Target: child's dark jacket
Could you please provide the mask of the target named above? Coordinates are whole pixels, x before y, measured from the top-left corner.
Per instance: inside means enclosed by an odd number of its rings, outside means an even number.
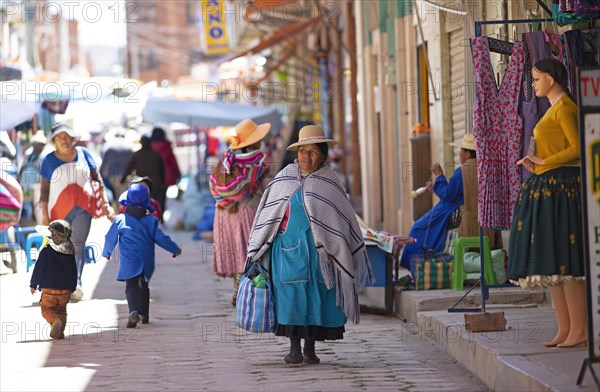
[[[57,252],[49,246],[45,246],[39,253],[30,282],[30,288],[44,288],[75,291],[77,283],[77,270],[75,256]]]

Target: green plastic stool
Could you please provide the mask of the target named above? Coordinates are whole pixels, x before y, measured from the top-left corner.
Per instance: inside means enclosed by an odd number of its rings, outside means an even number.
[[[464,254],[467,249],[474,248],[480,249],[480,237],[459,237],[455,239],[454,250],[454,261],[452,277],[452,290],[462,290],[466,279],[467,275],[464,271]],[[484,275],[486,284],[491,285],[496,284],[496,278],[493,266],[489,238],[484,235]]]

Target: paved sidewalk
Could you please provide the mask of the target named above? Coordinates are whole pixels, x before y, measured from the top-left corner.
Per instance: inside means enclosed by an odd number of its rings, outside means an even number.
[[[282,359],[289,347],[286,339],[247,333],[234,326],[234,311],[230,304],[233,280],[216,278],[211,271],[210,244],[192,241],[190,232],[177,232],[172,237],[184,247],[184,254],[174,261],[164,250],[157,249],[157,270],[151,282],[151,323],[126,330],[127,309],[123,282],[115,281],[116,263],[103,260],[84,269],[84,301],[68,305],[68,322],[65,340],[49,341],[49,328],[43,319],[35,298],[28,291],[29,274],[25,273],[24,262],[18,274],[0,276],[0,320],[2,327],[2,340],[0,348],[0,391],[81,391],[112,390],[127,391],[188,390],[233,391],[262,390],[269,391],[292,390],[377,391],[386,390],[421,391],[487,391],[486,386],[456,363],[449,355],[439,351],[429,339],[413,336],[398,318],[364,314],[359,325],[347,324],[345,339],[338,342],[317,343],[317,352],[322,362],[318,365],[285,365]],[[108,226],[108,222],[94,221],[94,238],[101,242],[101,234]]]
[[[472,333],[465,331],[464,314],[439,311],[421,312],[418,316],[419,333],[425,334],[438,343],[438,347],[450,354],[462,365],[486,384],[490,389],[500,391],[597,391],[597,389],[588,370],[580,388],[575,384],[583,362],[588,352],[587,347],[564,348],[545,348],[541,342],[552,340],[556,332],[556,318],[550,305],[536,305],[517,307],[503,307],[498,305],[486,308],[487,312],[504,312],[507,320],[507,330],[498,332]],[[600,364],[594,364],[595,373],[600,377]]]

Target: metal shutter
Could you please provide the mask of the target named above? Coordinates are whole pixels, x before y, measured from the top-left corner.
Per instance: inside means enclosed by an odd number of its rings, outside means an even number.
[[[451,100],[451,123],[453,138],[454,141],[462,139],[465,133],[465,116],[467,97],[467,90],[465,87],[465,50],[467,43],[464,39],[464,33],[462,27],[448,33],[450,53],[450,77],[452,93]]]

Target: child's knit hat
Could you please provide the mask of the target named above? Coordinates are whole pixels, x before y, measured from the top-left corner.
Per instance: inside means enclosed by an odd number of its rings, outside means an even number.
[[[37,232],[49,238],[48,243],[55,251],[66,254],[74,254],[74,246],[70,240],[71,232],[70,224],[64,220],[53,220],[48,226],[38,225],[35,228]]]

